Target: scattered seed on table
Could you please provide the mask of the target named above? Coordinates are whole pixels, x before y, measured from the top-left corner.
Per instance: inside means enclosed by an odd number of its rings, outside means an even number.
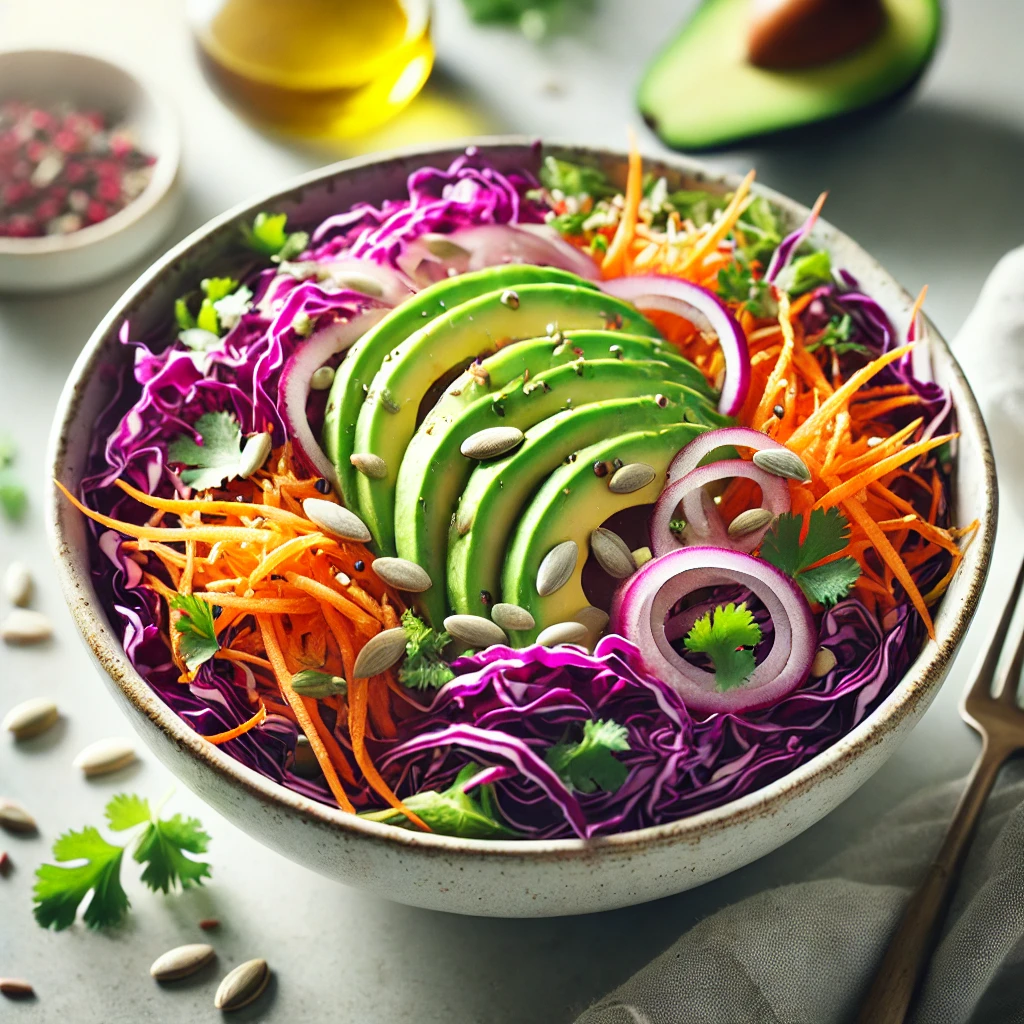
[[[213,918],[206,918],[198,921],[198,926],[201,930],[208,931],[215,930],[220,927],[220,923],[219,919]]]
[[[8,853],[4,850],[0,850],[0,877],[7,877],[11,869],[12,863]]]
[[[8,565],[4,578],[4,590],[7,600],[12,604],[19,607],[24,607],[29,603],[33,589],[33,580],[29,567],[22,562],[16,561]]]
[[[0,827],[12,833],[19,834],[29,834],[37,831],[37,825],[35,819],[27,812],[23,806],[12,800],[0,797]]]
[[[50,638],[52,634],[52,625],[49,619],[40,612],[21,608],[14,608],[0,624],[0,636],[5,642],[13,644],[29,644],[38,643]]]
[[[88,777],[98,776],[114,772],[128,766],[136,760],[136,754],[133,745],[127,740],[117,737],[98,740],[84,748],[73,760],[73,766],[79,769]]]
[[[150,969],[151,976],[158,981],[164,982],[180,980],[197,972],[214,960],[217,955],[212,945],[204,943],[193,943],[176,947],[164,953],[153,962]]]
[[[31,698],[11,708],[5,716],[1,726],[3,730],[11,732],[17,740],[29,739],[42,734],[57,722],[59,714],[56,704],[44,698]]]
[[[22,979],[0,978],[0,994],[9,999],[31,999],[35,997],[34,989],[30,983]]]
[[[215,994],[214,1003],[215,1008],[227,1012],[238,1010],[256,1000],[263,992],[268,984],[270,973],[266,959],[253,959],[238,966],[223,978]]]

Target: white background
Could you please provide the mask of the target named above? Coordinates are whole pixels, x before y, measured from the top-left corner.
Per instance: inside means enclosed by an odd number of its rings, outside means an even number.
[[[562,1022],[650,959],[696,919],[765,885],[798,880],[911,790],[965,772],[977,745],[954,712],[959,689],[980,638],[977,629],[943,693],[899,753],[842,808],[770,857],[703,889],[646,906],[588,918],[525,922],[467,919],[397,906],[323,880],[253,842],[181,789],[172,807],[200,816],[212,834],[213,883],[200,892],[166,899],[129,885],[135,909],[126,927],[110,935],[42,932],[30,917],[31,875],[58,831],[99,821],[108,796],[127,788],[158,799],[173,781],[147,752],[138,766],[115,777],[86,783],[69,763],[84,744],[106,735],[133,735],[85,656],[55,586],[41,520],[45,440],[56,398],[74,358],[99,319],[137,272],[137,268],[102,286],[49,299],[0,298],[0,427],[16,435],[33,511],[20,528],[0,527],[0,564],[22,557],[37,571],[40,607],[55,619],[58,637],[44,649],[0,651],[0,711],[29,696],[50,695],[65,713],[60,725],[41,739],[17,746],[0,736],[0,793],[22,800],[42,823],[38,840],[1,837],[16,867],[0,885],[0,976],[26,976],[40,993],[35,1004],[0,1003],[0,1020],[108,1024],[212,1020],[217,968],[168,991],[148,978],[149,962],[170,946],[201,939],[197,919],[215,915],[225,923],[215,939],[223,969],[252,956],[266,956],[276,973],[270,994],[235,1020],[531,1024]],[[871,250],[913,292],[930,283],[928,311],[948,337],[956,334],[988,270],[1002,252],[1024,240],[1024,93],[1020,41],[1024,36],[1024,5],[1017,0],[954,0],[937,60],[911,105],[865,127],[715,157],[713,165],[739,171],[755,164],[763,181],[808,203],[824,187],[832,191],[825,215]],[[362,148],[489,131],[513,131],[621,147],[627,125],[638,124],[631,98],[639,70],[693,4],[676,0],[597,0],[599,13],[575,36],[539,50],[509,32],[471,30],[456,0],[439,0],[436,33],[441,63],[430,91],[407,115]],[[0,4],[0,46],[38,44],[86,49],[121,61],[163,87],[176,102],[184,128],[188,197],[176,238],[247,196],[339,156],[266,138],[245,124],[211,94],[197,67],[180,4],[171,0],[14,0]],[[1000,607],[1017,549],[1005,534],[980,617]],[[659,145],[638,125],[646,151]]]

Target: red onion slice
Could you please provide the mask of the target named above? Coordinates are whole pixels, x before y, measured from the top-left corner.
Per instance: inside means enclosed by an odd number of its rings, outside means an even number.
[[[726,447],[742,447],[753,451],[778,450],[786,447],[756,429],[747,427],[724,427],[702,433],[678,452],[669,467],[666,478],[670,482],[676,480],[697,468],[701,461],[715,450]]]
[[[809,604],[796,582],[768,563],[743,553],[712,547],[687,547],[648,562],[621,587],[612,606],[611,628],[638,645],[647,670],[676,689],[690,710],[698,714],[739,713],[773,704],[803,683],[811,668],[817,644],[817,629]],[[700,589],[738,583],[760,598],[773,620],[774,636],[771,649],[744,685],[720,693],[715,687],[715,675],[690,664],[673,649],[666,633],[666,615],[679,600]]]
[[[279,392],[283,416],[290,432],[295,451],[321,476],[337,488],[337,477],[333,466],[315,438],[308,421],[306,407],[313,373],[336,355],[346,350],[370,328],[391,311],[386,308],[369,309],[350,320],[339,320],[317,330],[304,342],[298,346],[283,368],[279,385]]]
[[[601,286],[610,294],[633,303],[640,310],[661,310],[690,320],[702,333],[716,335],[725,360],[725,378],[717,409],[725,415],[735,416],[742,407],[750,387],[750,362],[747,341],[742,329],[725,304],[709,290],[689,282],[664,275],[637,275],[605,281]]]

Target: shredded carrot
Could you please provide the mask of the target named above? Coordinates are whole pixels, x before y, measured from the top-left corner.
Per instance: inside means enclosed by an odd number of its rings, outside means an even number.
[[[640,206],[643,193],[643,182],[642,159],[636,144],[636,138],[631,134],[624,208],[616,232],[605,254],[602,264],[602,270],[606,277],[617,276],[622,273],[626,251],[632,241],[638,220]]]
[[[266,719],[267,709],[261,702],[259,710],[247,721],[231,729],[213,735],[203,736],[207,741],[213,744],[218,745],[243,735],[262,723]]]

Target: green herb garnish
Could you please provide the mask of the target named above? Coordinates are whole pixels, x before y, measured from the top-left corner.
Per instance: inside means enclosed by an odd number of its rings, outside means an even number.
[[[245,243],[252,249],[279,262],[291,260],[302,253],[309,244],[309,234],[302,231],[288,233],[286,229],[287,221],[287,213],[271,214],[262,212],[257,214],[251,227],[243,230]]]
[[[797,296],[822,285],[826,285],[832,282],[832,267],[830,253],[826,250],[820,250],[796,259],[789,267],[786,275],[789,282],[787,290],[792,296]]]
[[[805,347],[808,352],[813,352],[821,348],[825,348],[837,355],[843,355],[852,352],[866,355],[870,354],[870,350],[864,345],[851,339],[853,327],[849,313],[842,316],[833,316],[819,336],[806,343]]]
[[[406,656],[399,669],[398,678],[403,685],[413,689],[438,689],[453,678],[454,674],[441,653],[451,640],[447,632],[439,632],[430,628],[409,609],[402,614],[401,623],[407,634]]]
[[[559,191],[563,196],[579,198],[589,197],[595,200],[614,196],[618,191],[600,170],[585,165],[559,160],[552,156],[546,156],[539,174],[542,185],[550,192]]]
[[[170,608],[181,613],[175,624],[176,631],[181,634],[179,643],[181,654],[189,671],[194,673],[201,665],[213,657],[220,648],[216,633],[213,608],[210,603],[191,595],[179,595],[170,601]]]
[[[769,283],[754,276],[749,260],[741,250],[737,249],[734,262],[719,271],[717,277],[717,292],[723,299],[737,303],[745,307],[755,317],[765,317],[774,315],[776,310]]]
[[[6,435],[0,434],[0,509],[5,517],[13,521],[20,520],[24,515],[28,502],[27,493],[13,467],[16,454],[16,448],[12,438]]]
[[[546,763],[572,788],[583,793],[591,793],[600,790],[607,792],[616,792],[626,780],[629,769],[613,755],[630,750],[627,728],[611,720],[592,720],[584,723],[582,738],[576,742],[563,742],[550,747],[545,756]]]
[[[169,444],[168,455],[170,461],[180,463],[188,467],[181,474],[182,482],[199,490],[218,487],[239,474],[242,441],[241,428],[233,415],[225,411],[205,413],[194,423],[194,428],[204,443],[198,446],[192,437],[181,435]]]
[[[745,603],[738,604],[730,603],[724,606],[719,606],[696,620],[684,642],[688,651],[708,656],[714,667],[717,692],[725,692],[742,685],[750,678],[756,666],[753,650],[762,639],[762,632]]]

